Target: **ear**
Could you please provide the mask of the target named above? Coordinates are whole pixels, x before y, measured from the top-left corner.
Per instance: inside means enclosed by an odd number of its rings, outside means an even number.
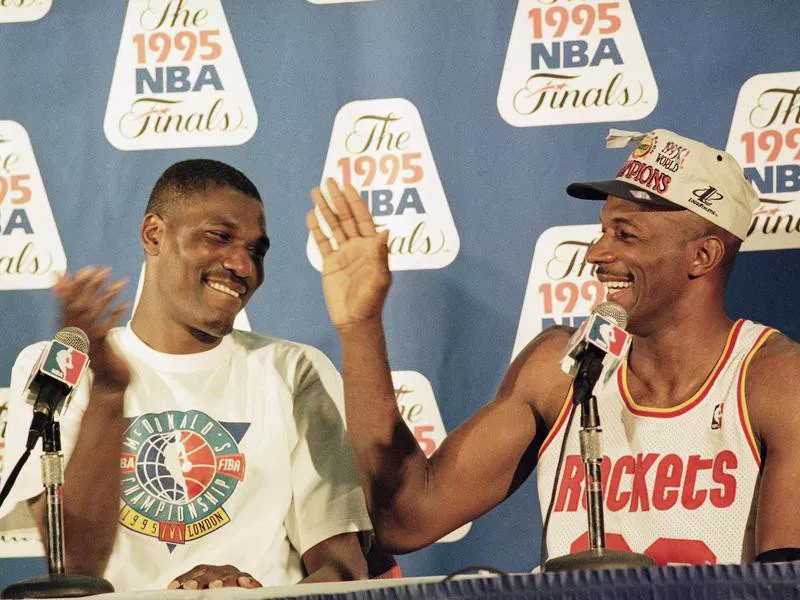
[[[687,244],[687,251],[689,255],[690,262],[689,267],[689,278],[694,279],[705,275],[715,270],[722,263],[725,253],[725,247],[723,241],[718,237],[712,235],[710,236],[704,236],[692,241]]]
[[[163,238],[165,227],[164,220],[158,215],[154,213],[149,213],[143,218],[140,229],[140,241],[147,256],[157,256],[160,252],[161,243]]]

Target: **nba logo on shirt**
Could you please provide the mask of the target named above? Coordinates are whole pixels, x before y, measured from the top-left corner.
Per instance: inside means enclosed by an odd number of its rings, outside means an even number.
[[[598,314],[594,314],[589,329],[587,336],[587,341],[608,353],[616,357],[622,357],[627,347],[628,334],[621,328]]]
[[[53,340],[42,364],[41,371],[49,375],[62,381],[71,386],[75,386],[78,382],[88,359],[87,355],[63,343]]]

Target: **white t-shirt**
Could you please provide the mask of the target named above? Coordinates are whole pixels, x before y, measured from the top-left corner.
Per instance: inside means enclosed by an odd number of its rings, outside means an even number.
[[[121,496],[118,534],[104,575],[118,591],[150,588],[163,589],[172,579],[199,564],[231,564],[251,574],[265,586],[297,583],[302,577],[301,554],[321,541],[337,534],[371,529],[362,491],[357,480],[344,424],[341,379],[329,360],[315,348],[257,334],[234,330],[213,350],[191,355],[170,355],[154,351],[138,339],[129,326],[112,330],[109,339],[126,357],[132,367],[132,381],[125,394],[124,416],[129,420],[120,461]],[[43,345],[37,344],[24,349],[13,366],[7,430],[7,465],[13,465],[23,449],[33,410],[23,399],[24,386]],[[85,378],[61,418],[62,446],[68,460],[88,401],[89,382]],[[37,447],[2,510],[7,513],[15,503],[42,493]]]

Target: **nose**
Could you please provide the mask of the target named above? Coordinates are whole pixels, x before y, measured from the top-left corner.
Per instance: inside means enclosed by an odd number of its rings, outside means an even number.
[[[609,232],[606,232],[598,239],[591,244],[587,252],[586,257],[587,262],[594,264],[601,264],[613,262],[614,258],[614,255],[612,251],[612,246],[609,240]]]
[[[237,277],[243,279],[252,279],[258,269],[248,249],[244,247],[233,246],[228,249],[228,252],[222,262],[222,266],[233,273]]]

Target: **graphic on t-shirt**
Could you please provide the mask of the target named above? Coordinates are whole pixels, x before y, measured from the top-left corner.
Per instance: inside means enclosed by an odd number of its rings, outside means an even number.
[[[246,460],[237,447],[249,427],[250,423],[221,423],[199,411],[168,411],[156,414],[149,413],[133,419],[125,434],[121,459],[121,495],[125,504],[120,512],[119,523],[133,531],[166,542],[171,551],[178,544],[185,544],[215,531],[229,522],[230,518],[223,505],[232,496],[239,481],[244,479]]]

